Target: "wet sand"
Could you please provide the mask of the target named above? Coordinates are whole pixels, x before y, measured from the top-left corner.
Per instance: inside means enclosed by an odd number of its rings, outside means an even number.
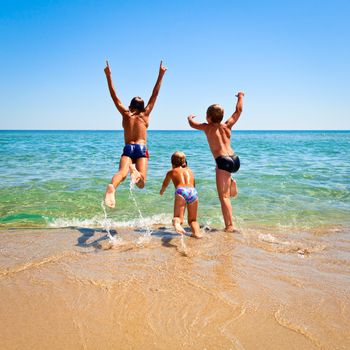
[[[170,227],[156,227],[150,239],[142,238],[142,232],[118,228],[118,244],[111,247],[103,230],[83,228],[34,230],[13,230],[1,231],[0,270],[0,329],[1,349],[312,349],[350,349],[350,232],[343,227],[325,227],[308,231],[246,228],[239,233],[230,234],[219,231],[207,231],[201,240],[175,235]]]

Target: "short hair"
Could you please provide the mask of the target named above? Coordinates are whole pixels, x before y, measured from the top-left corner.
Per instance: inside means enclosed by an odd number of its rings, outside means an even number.
[[[218,104],[214,104],[210,106],[209,106],[207,110],[207,117],[214,123],[219,123],[222,121],[224,114],[224,109]]]
[[[182,152],[178,151],[172,155],[171,160],[172,165],[176,167],[186,167],[187,165],[186,155]]]
[[[135,97],[131,100],[129,108],[132,108],[137,110],[141,112],[144,111],[144,102],[142,98],[138,96],[136,97]]]

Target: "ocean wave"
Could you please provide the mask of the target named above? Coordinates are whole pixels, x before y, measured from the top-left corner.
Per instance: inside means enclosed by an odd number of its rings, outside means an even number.
[[[109,228],[119,227],[132,228],[140,228],[149,227],[155,225],[167,225],[171,224],[172,216],[168,214],[158,214],[149,217],[133,219],[133,220],[122,221],[118,221],[108,218],[108,224]],[[49,227],[53,228],[76,227],[99,228],[106,228],[106,219],[99,216],[95,216],[94,218],[88,219],[71,218],[71,219],[66,218],[46,219]]]

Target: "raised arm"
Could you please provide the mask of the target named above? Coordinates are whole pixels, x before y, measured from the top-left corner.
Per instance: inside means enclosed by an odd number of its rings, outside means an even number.
[[[104,70],[107,80],[110,93],[115,105],[119,112],[123,115],[128,111],[124,106],[120,100],[117,95],[112,81],[111,72],[108,61],[106,61],[106,66]]]
[[[226,121],[226,125],[231,129],[235,123],[236,123],[240,116],[242,112],[243,108],[243,101],[244,93],[242,92],[238,92],[236,96],[238,98],[235,111],[230,118]]]
[[[164,195],[163,194],[165,191],[171,180],[171,171],[169,171],[166,176],[164,180],[160,191],[160,195]]]
[[[188,115],[188,121],[190,126],[195,129],[200,130],[204,130],[208,124],[206,123],[199,123],[195,121],[194,120],[195,116],[194,115],[190,115],[189,117]]]
[[[160,64],[158,77],[151,96],[145,109],[145,114],[149,115],[151,112],[153,108],[157,98],[158,94],[160,90],[162,80],[165,73],[167,69],[162,65],[162,61],[161,60]]]

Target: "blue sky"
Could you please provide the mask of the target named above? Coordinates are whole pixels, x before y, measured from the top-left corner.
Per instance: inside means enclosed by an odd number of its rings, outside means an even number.
[[[103,71],[105,60],[109,59],[115,85],[121,100],[127,105],[132,97],[139,95],[147,101],[153,88],[161,58],[168,68],[156,106],[151,116],[150,129],[189,129],[186,118],[191,112],[202,120],[209,105],[215,103],[223,104],[227,118],[234,109],[236,91],[246,91],[244,111],[236,129],[350,129],[350,1],[341,0],[229,1],[150,1],[0,1],[0,42],[1,46],[0,65],[0,129],[121,129],[121,121],[109,95]]]

